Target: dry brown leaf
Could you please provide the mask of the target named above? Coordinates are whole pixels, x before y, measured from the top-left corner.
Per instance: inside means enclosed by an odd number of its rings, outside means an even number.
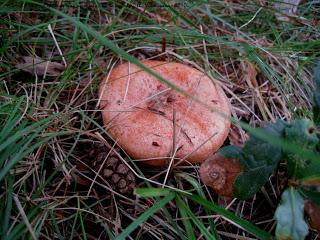
[[[23,56],[19,58],[24,62],[16,64],[16,68],[29,73],[41,76],[45,75],[50,76],[59,76],[65,68],[65,66],[57,62],[45,61],[40,58],[36,57]]]
[[[281,1],[277,1],[274,3],[274,7],[278,12],[275,14],[277,19],[280,21],[290,21],[290,17],[296,17],[298,6],[302,1],[303,0],[279,0]]]

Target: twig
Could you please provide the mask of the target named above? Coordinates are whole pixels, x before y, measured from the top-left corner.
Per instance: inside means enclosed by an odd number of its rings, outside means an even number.
[[[49,24],[48,27],[48,29],[53,38],[54,41],[60,55],[61,55],[63,62],[65,66],[66,67],[67,67],[67,63],[65,59],[58,43],[56,39],[52,29],[51,24]]]
[[[162,186],[162,188],[164,188],[167,181],[167,179],[171,170],[172,165],[174,161],[177,150],[176,147],[176,110],[177,109],[173,108],[173,145],[172,154],[169,165],[167,169],[167,170]]]
[[[256,17],[259,12],[264,8],[262,7],[260,7],[251,19],[246,23],[239,27],[239,30],[244,27],[251,23]]]
[[[128,93],[129,87],[129,86],[131,78],[131,64],[132,63],[128,62],[128,75],[126,87],[125,94],[123,100],[123,104],[125,101]]]
[[[38,239],[35,234],[29,221],[18,198],[17,195],[14,194],[13,198],[18,209],[31,235],[33,240],[37,240]]]

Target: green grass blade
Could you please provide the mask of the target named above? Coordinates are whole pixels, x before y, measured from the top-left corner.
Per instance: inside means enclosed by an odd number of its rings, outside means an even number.
[[[15,126],[15,125],[21,116],[21,114],[18,114],[19,107],[20,107],[23,100],[23,98],[22,98],[16,103],[15,104],[14,109],[11,110],[8,118],[0,133],[1,139],[3,139],[7,138],[7,137]],[[8,114],[6,111],[6,110],[2,104],[1,109],[1,114]]]
[[[183,208],[186,213],[191,219],[201,232],[206,238],[206,239],[211,240],[216,240],[216,239],[215,235],[210,233],[200,220],[195,216],[190,208],[177,196],[176,198],[177,202],[177,205],[182,208]],[[192,231],[192,229],[189,229],[189,231]]]
[[[130,233],[134,231],[138,226],[144,222],[151,216],[161,209],[162,208],[172,200],[174,199],[175,195],[172,191],[170,194],[157,202],[150,208],[147,210],[142,214],[125,229],[123,229],[125,230],[114,239],[118,240],[122,240],[126,239],[126,237],[130,235]]]
[[[160,188],[155,188],[149,187],[151,188],[141,188],[135,189],[135,194],[143,198],[149,198],[153,197],[157,199],[159,199],[160,196],[166,196],[172,192],[168,189]],[[174,233],[182,239],[187,239],[182,232],[176,222],[172,217],[169,211],[164,207],[162,210],[171,226],[169,224],[168,226]],[[158,222],[161,224],[159,220]]]
[[[179,211],[182,219],[182,222],[185,228],[188,239],[196,239],[192,225],[189,219],[188,218],[188,214],[185,208],[182,204],[178,204],[180,198],[176,197],[177,206],[179,207]]]
[[[9,240],[22,239],[21,236],[27,232],[27,228],[24,221],[22,221],[18,224],[17,224],[7,236],[7,238],[4,238]],[[37,206],[33,208],[32,208],[27,215],[29,222],[32,222],[32,220],[37,214],[38,213],[41,206]]]
[[[36,149],[42,144],[46,142],[53,137],[48,137],[36,143],[31,146],[28,144],[31,144],[35,137],[36,138],[38,134],[38,132],[33,135],[14,157],[9,160],[5,166],[1,169],[0,174],[0,182],[15,164],[24,157],[28,155],[28,154],[32,152]]]
[[[262,240],[266,240],[271,239],[271,235],[268,233],[262,230],[253,224],[237,216],[231,212],[224,209],[224,208],[220,207],[215,204],[204,199],[196,195],[185,195],[186,197],[195,202],[196,202],[204,207],[213,211],[217,213],[230,220],[245,230]]]
[[[188,173],[180,172],[182,173],[178,173],[175,175],[182,178],[191,184],[198,194],[200,196],[205,199],[206,197],[204,192],[203,191],[203,187],[202,189],[200,182],[199,184],[199,180],[197,180],[187,174]],[[213,219],[211,218],[208,219],[211,228],[214,232],[217,237],[216,227]],[[205,209],[205,213],[208,215],[212,215],[212,211],[208,209]]]
[[[2,151],[11,144],[15,142],[20,138],[22,138],[26,135],[33,132],[37,129],[38,131],[43,129],[47,126],[45,125],[51,122],[49,121],[53,118],[52,117],[48,117],[50,118],[43,119],[35,123],[30,125],[31,126],[26,127],[15,133],[10,137],[1,144],[0,145],[0,151]]]
[[[1,235],[3,236],[7,235],[7,233],[9,225],[10,218],[12,206],[13,194],[13,180],[12,176],[10,176],[7,178],[8,182],[7,194],[6,206],[4,214],[1,220],[2,224],[2,228]]]
[[[80,224],[82,233],[82,236],[84,240],[87,240],[87,236],[86,233],[83,219],[81,211],[80,212],[79,210],[77,215],[79,215]],[[77,198],[78,204],[78,208],[81,209],[79,198]]]
[[[137,188],[139,189],[135,189],[134,193],[140,197],[144,198],[153,197],[167,196],[171,191],[169,189],[161,188]]]

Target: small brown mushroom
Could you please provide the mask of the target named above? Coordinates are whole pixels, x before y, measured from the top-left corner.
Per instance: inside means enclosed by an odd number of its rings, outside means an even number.
[[[220,115],[230,116],[230,110],[229,103],[222,89],[203,73],[189,66],[178,63],[148,60],[142,63],[174,84],[217,111],[211,111],[189,98],[168,87],[150,74],[141,70],[133,64],[125,63],[118,66],[112,70],[109,76],[100,84],[100,103],[104,124],[108,131],[113,137],[127,152],[133,159],[149,159],[145,163],[156,166],[164,166],[173,152],[173,145],[176,149],[175,158],[180,159],[185,157],[191,163],[201,162],[209,157],[220,148],[227,136],[230,128],[230,120]]]
[[[209,186],[213,189],[215,193],[221,196],[229,197],[233,197],[234,189],[234,185],[236,178],[238,174],[244,171],[244,167],[241,166],[237,159],[227,158],[218,153],[202,163],[199,171],[201,180],[205,185]]]
[[[306,200],[304,204],[304,208],[305,212],[308,217],[310,227],[315,230],[319,233],[320,233],[320,207],[314,203],[314,202],[310,200]]]

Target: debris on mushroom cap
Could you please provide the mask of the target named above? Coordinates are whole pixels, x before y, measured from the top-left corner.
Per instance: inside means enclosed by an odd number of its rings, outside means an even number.
[[[144,159],[145,163],[158,166],[165,165],[174,151],[176,159],[186,158],[191,163],[200,162],[206,159],[219,149],[228,135],[231,122],[224,116],[230,116],[230,110],[229,103],[222,89],[203,73],[189,66],[178,63],[148,60],[142,63],[163,77],[204,103],[212,107],[216,111],[211,111],[198,103],[170,88],[147,72],[141,70],[133,64],[127,63],[122,64],[113,69],[110,74],[100,85],[100,103],[104,124],[108,131],[133,159]],[[172,150],[175,145],[175,151]]]

